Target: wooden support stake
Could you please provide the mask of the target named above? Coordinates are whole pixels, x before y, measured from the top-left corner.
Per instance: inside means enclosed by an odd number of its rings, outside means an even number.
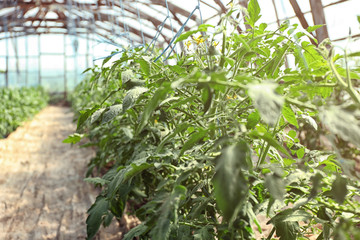
[[[326,21],[323,7],[322,2],[321,0],[310,0],[310,4],[312,12],[314,24],[317,25],[321,25],[323,24],[324,26],[316,30],[316,37],[320,44],[323,40],[329,37],[327,28],[326,23]]]
[[[297,0],[289,0],[292,6],[296,16],[299,20],[303,28],[306,29],[310,26],[309,25],[307,21],[304,16],[303,12],[301,10],[300,6],[298,4]],[[315,41],[314,40],[310,38],[311,43],[315,45],[317,45]],[[310,33],[311,35],[313,34],[311,33]]]

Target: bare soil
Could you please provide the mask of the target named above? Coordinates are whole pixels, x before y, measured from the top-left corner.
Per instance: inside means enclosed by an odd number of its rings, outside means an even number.
[[[94,150],[87,148],[82,148],[61,143],[65,138],[76,130],[73,121],[73,115],[69,108],[50,106],[42,111],[31,121],[20,127],[7,138],[0,140],[0,240],[22,239],[26,240],[55,239],[67,240],[86,239],[86,226],[87,210],[95,200],[97,192],[91,185],[83,181],[89,160],[94,154]],[[111,227],[101,230],[96,239],[121,239],[119,223],[115,221]]]

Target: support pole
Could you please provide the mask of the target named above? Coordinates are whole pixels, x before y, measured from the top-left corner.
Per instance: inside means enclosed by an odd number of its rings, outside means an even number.
[[[66,101],[67,95],[67,64],[66,47],[66,34],[64,34],[64,39],[63,37],[64,45],[64,53],[63,51],[64,55],[64,98]]]
[[[321,0],[310,0],[310,4],[312,12],[314,24],[317,25],[324,25],[324,26],[316,30],[316,37],[320,44],[323,40],[329,37],[327,28],[326,23],[326,21],[323,7],[322,2]]]
[[[298,0],[289,0],[291,4],[296,16],[299,20],[303,28],[306,29],[309,27],[308,23],[304,16],[304,13],[302,12],[300,7],[297,1]],[[314,40],[310,38],[311,43],[315,45],[317,45],[315,41]],[[310,33],[311,35],[313,34],[311,33]]]
[[[39,51],[38,58],[38,83],[40,87],[42,83],[41,74],[41,34],[39,34],[38,37],[38,53]]]
[[[25,86],[28,86],[29,77],[28,74],[29,76],[29,71],[28,67],[29,65],[28,60],[29,62],[28,46],[28,37],[24,37],[26,38],[25,41],[25,48],[26,54],[25,59],[26,63],[25,67],[26,65],[25,70]]]
[[[86,68],[89,68],[90,67],[89,58],[89,34],[87,33],[86,41],[87,41],[86,56]]]
[[[5,77],[5,83],[6,87],[9,87],[9,44],[8,40],[9,41],[7,37],[6,39],[6,62]]]

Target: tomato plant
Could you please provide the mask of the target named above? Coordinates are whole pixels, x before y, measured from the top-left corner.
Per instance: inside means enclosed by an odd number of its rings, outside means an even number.
[[[90,140],[89,145],[97,147],[97,156],[91,160],[86,181],[101,187],[102,191],[90,209],[87,221],[88,239],[93,238],[101,225],[107,226],[114,218],[120,219],[125,211],[135,214],[142,223],[128,232],[123,239],[132,239],[138,236],[143,239],[254,239],[255,231],[261,231],[258,214],[266,215],[273,229],[266,239],[272,239],[275,233],[281,239],[306,239],[312,234],[321,239],[358,239],[360,234],[357,228],[359,213],[358,168],[356,158],[360,140],[359,116],[360,99],[357,89],[359,68],[349,69],[347,54],[335,56],[332,44],[327,40],[316,46],[309,42],[310,33],[321,25],[304,30],[286,22],[274,31],[267,30],[266,23],[258,24],[260,9],[256,0],[250,0],[246,19],[249,29],[238,35],[233,24],[238,24],[229,16],[238,10],[233,9],[222,18],[218,26],[202,25],[198,29],[181,35],[176,41],[185,41],[185,51],[180,55],[171,57],[177,61],[173,66],[156,60],[139,49],[126,51],[108,67],[104,65],[110,58],[104,60],[103,66],[88,69],[89,76],[74,92],[74,109],[79,112],[76,133],[64,141],[74,144],[86,135]],[[287,67],[290,59],[295,63],[293,68]]]
[[[33,116],[43,108],[47,105],[48,97],[44,90],[40,87],[25,87],[23,88],[15,89],[5,88],[1,88],[0,91],[1,100],[0,107],[0,138],[5,137],[13,131],[25,121]]]

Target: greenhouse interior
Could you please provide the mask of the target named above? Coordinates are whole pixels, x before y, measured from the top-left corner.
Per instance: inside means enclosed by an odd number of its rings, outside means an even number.
[[[91,240],[139,239],[166,240],[188,239],[205,240],[260,239],[301,240],[360,239],[360,4],[358,0],[41,0],[0,0],[0,240],[84,239]]]

